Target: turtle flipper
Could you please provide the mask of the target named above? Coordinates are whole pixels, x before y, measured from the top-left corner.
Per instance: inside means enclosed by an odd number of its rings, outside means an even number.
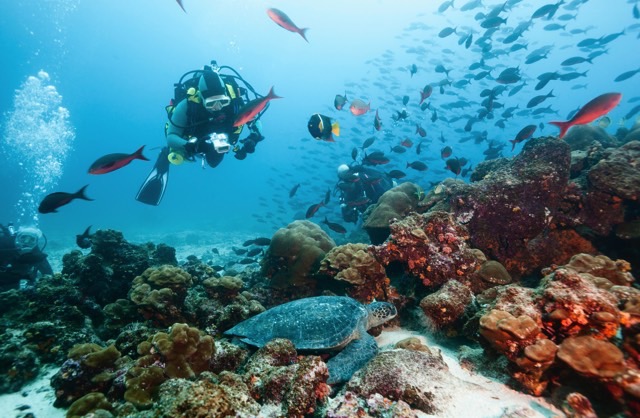
[[[370,334],[363,332],[363,337],[353,341],[347,345],[344,349],[332,358],[328,360],[327,365],[329,372],[328,384],[335,384],[348,381],[355,372],[360,369],[377,354],[378,348],[376,341]]]

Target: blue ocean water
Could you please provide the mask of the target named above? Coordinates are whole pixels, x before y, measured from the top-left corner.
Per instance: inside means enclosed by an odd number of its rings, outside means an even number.
[[[507,1],[511,7],[499,14],[507,20],[485,42],[485,63],[492,75],[479,81],[470,77],[482,70],[468,70],[483,57],[482,46],[458,44],[461,38],[473,33],[474,42],[486,33],[474,17],[504,3],[483,1],[481,6],[462,11],[466,2],[458,0],[443,12],[443,2],[422,1],[316,2],[298,1],[184,0],[185,14],[175,0],[41,0],[19,0],[0,3],[0,35],[3,61],[0,94],[2,164],[0,177],[3,188],[0,221],[39,225],[55,246],[70,247],[85,227],[121,229],[127,237],[170,234],[181,231],[223,234],[270,235],[293,220],[303,217],[307,206],[319,202],[336,183],[336,166],[351,161],[351,150],[372,135],[377,139],[371,149],[383,150],[392,160],[383,170],[400,169],[424,188],[454,174],[444,168],[439,149],[451,145],[454,156],[467,158],[473,166],[482,161],[489,141],[506,144],[503,156],[515,156],[523,146],[507,144],[525,125],[544,123],[533,136],[558,134],[549,120],[567,120],[568,114],[604,92],[622,92],[622,103],[610,113],[610,134],[623,124],[630,128],[637,116],[622,120],[638,103],[640,75],[615,83],[617,75],[640,68],[638,56],[640,21],[633,14],[636,1],[566,1],[551,19],[536,19],[516,42],[504,45],[503,39],[547,2],[543,1]],[[212,60],[233,67],[262,94],[272,86],[283,99],[273,101],[262,119],[264,140],[244,162],[227,155],[217,169],[201,168],[200,163],[171,167],[168,191],[159,207],[147,206],[133,199],[164,143],[165,106],[173,95],[173,85],[185,71],[201,68]],[[482,108],[480,92],[500,85],[494,80],[507,67],[519,67],[525,86],[517,95],[507,96],[514,84],[497,100],[505,106],[494,110],[494,118],[475,123],[471,132],[464,132],[465,123]],[[88,165],[104,154],[134,151],[143,144],[150,162],[134,161],[125,168],[100,176],[87,174]],[[87,183],[90,201],[75,201],[52,214],[37,215],[37,205],[46,194],[56,191],[74,192]],[[307,130],[307,119],[317,111],[339,121],[342,133],[333,144],[312,139]],[[532,97],[552,91],[554,96],[532,110],[550,105],[553,114],[532,115],[530,111],[506,120],[504,129],[495,125],[505,108],[518,106],[521,112]],[[277,26],[264,12],[271,6],[284,11],[300,27],[309,27],[308,41]],[[350,100],[358,98],[371,103],[372,112],[359,117],[333,108],[333,96],[346,93]],[[539,91],[533,90],[540,74],[553,71],[587,73],[571,81],[553,81]],[[619,37],[594,50],[577,47],[579,41],[620,33]],[[339,220],[339,207],[334,199],[311,220]],[[587,57],[595,51],[607,51],[589,62],[563,68],[559,63],[574,56]],[[419,93],[428,84],[435,85],[427,112],[418,107]],[[470,78],[470,85],[437,87],[446,75],[435,70],[440,63],[448,70],[451,83]],[[416,123],[428,130],[421,155],[416,155]],[[395,154],[388,149],[408,137],[415,143],[405,154]],[[550,50],[545,59],[526,65],[527,56],[540,47]],[[421,173],[406,167],[407,161],[423,160],[430,168]],[[392,115],[406,107],[410,119],[395,124]],[[375,109],[384,124],[380,132],[373,129]],[[477,144],[468,138],[486,131],[487,140]],[[446,27],[456,28],[456,33],[442,38],[437,35]],[[297,182],[302,186],[292,199],[287,194]],[[448,106],[458,100],[470,105],[462,108]],[[511,53],[514,43],[527,47]],[[417,67],[416,75],[409,74],[412,63]],[[406,94],[410,99],[405,107],[401,100]],[[550,30],[553,23],[567,26]],[[431,121],[434,108],[439,119]]]

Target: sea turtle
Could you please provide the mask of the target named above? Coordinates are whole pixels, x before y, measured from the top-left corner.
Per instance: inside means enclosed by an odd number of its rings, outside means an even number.
[[[341,351],[327,362],[329,373],[328,383],[332,384],[346,381],[375,355],[378,347],[374,338],[367,333],[368,329],[384,323],[397,315],[397,310],[393,304],[386,302],[374,302],[368,305],[364,305],[352,298],[340,296],[320,296],[296,300],[277,306],[244,321],[229,329],[223,334],[240,337],[241,341],[254,346],[261,347],[274,338],[288,338],[298,350],[316,352],[326,352]]]

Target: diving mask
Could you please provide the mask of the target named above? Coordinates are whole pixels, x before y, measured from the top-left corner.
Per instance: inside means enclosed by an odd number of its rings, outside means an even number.
[[[15,246],[19,253],[22,254],[28,253],[32,251],[37,247],[39,248],[39,243],[43,236],[41,231],[39,229],[32,227],[26,227],[24,228],[19,228],[15,240]]]
[[[207,110],[211,112],[215,111],[219,111],[230,104],[232,100],[228,96],[224,95],[218,95],[214,96],[208,97],[204,99],[204,106]]]

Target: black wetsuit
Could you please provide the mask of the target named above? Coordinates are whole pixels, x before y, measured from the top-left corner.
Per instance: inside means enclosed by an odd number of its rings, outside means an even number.
[[[387,174],[371,168],[359,165],[351,166],[348,173],[342,176],[345,178],[338,182],[337,187],[341,193],[340,197],[342,216],[346,222],[357,222],[358,215],[366,210],[371,204],[375,204],[378,200],[385,192],[393,187],[393,181]]]
[[[17,288],[21,280],[33,281],[39,273],[43,275],[50,275],[54,273],[47,259],[47,255],[36,248],[30,252],[22,254],[16,249],[14,237],[10,236],[3,236],[0,240],[0,289],[4,290],[12,288]]]

